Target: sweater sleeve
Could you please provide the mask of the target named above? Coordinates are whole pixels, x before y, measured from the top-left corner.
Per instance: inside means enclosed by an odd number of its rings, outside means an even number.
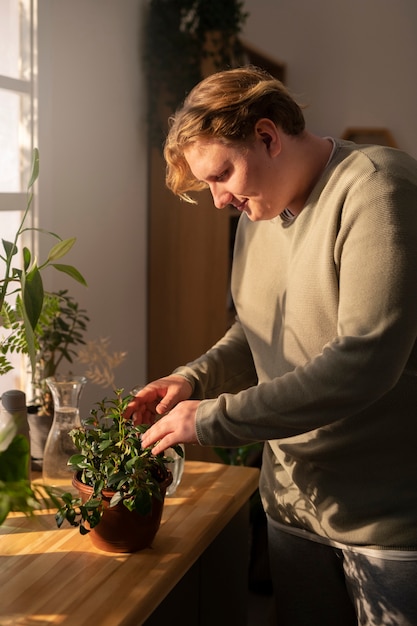
[[[374,172],[364,188],[361,184],[352,185],[345,198],[331,252],[337,277],[339,293],[337,316],[337,331],[318,352],[283,375],[235,394],[223,393],[215,400],[203,400],[197,412],[197,436],[201,445],[233,446],[258,440],[270,440],[290,437],[322,427],[367,409],[371,405],[375,405],[394,389],[403,373],[412,352],[417,333],[417,299],[414,293],[417,282],[417,192],[415,183],[382,180],[380,172]],[[326,246],[324,238],[320,246]]]
[[[237,319],[232,326],[226,333],[224,337],[202,356],[184,366],[178,368],[172,373],[181,375],[189,381],[193,389],[192,399],[216,398],[221,393],[236,393],[257,383],[257,378],[251,352],[244,333],[240,323]]]

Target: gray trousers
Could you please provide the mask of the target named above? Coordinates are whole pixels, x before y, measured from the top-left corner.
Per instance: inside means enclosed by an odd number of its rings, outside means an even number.
[[[279,529],[268,520],[268,536],[271,574],[274,591],[274,613],[271,617],[270,626],[417,626],[417,560],[406,560],[384,559],[330,546],[293,535]],[[417,558],[416,553],[411,553],[412,558]]]

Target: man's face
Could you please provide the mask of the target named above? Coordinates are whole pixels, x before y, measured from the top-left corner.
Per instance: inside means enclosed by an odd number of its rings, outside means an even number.
[[[206,183],[210,189],[215,205],[219,210],[231,205],[245,213],[251,221],[269,220],[277,216],[286,208],[287,204],[285,200],[286,188],[285,184],[281,185],[278,164],[279,155],[271,154],[269,138],[256,134],[254,140],[244,145],[226,145],[217,140],[197,141],[185,149],[185,157],[195,178]]]

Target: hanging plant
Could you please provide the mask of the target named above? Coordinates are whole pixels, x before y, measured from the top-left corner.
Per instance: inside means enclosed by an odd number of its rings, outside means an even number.
[[[169,116],[182,102],[188,93],[203,77],[203,63],[208,60],[214,71],[241,64],[243,57],[243,49],[238,37],[248,15],[243,8],[244,3],[239,0],[150,0],[146,27],[144,61],[147,78],[150,139],[152,144],[161,147],[166,133],[166,123]]]

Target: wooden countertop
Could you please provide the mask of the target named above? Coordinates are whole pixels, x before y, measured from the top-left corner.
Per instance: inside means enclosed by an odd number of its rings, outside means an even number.
[[[258,483],[259,469],[193,461],[186,461],[182,481],[175,495],[166,499],[161,525],[152,547],[133,554],[118,554],[103,552],[93,547],[88,536],[81,536],[76,528],[67,526],[57,529],[53,512],[43,511],[31,519],[17,513],[11,514],[0,528],[0,626],[23,626],[48,624],[112,626],[143,623],[256,490]]]

